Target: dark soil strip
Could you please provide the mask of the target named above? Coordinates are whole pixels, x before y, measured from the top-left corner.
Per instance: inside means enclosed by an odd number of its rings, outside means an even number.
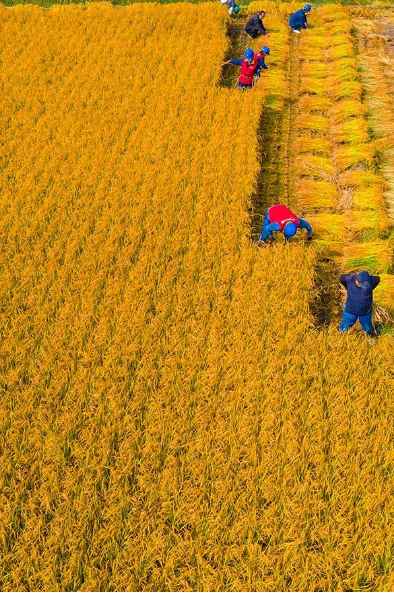
[[[230,60],[228,59],[241,57],[245,49],[248,45],[248,35],[244,32],[244,28],[247,18],[246,16],[237,18],[229,22],[227,32],[230,41],[228,49],[225,56],[225,61]],[[222,66],[222,71],[220,81],[220,87],[235,88],[239,72],[239,69],[230,64],[226,64]]]
[[[281,193],[281,186],[283,182],[281,169],[278,165],[282,147],[280,142],[282,129],[283,110],[269,106],[270,97],[267,98],[261,114],[258,130],[258,144],[260,169],[256,184],[256,189],[251,198],[250,218],[251,222],[251,238],[254,242],[258,240],[263,220],[264,212],[269,205],[278,201],[278,197]]]
[[[314,285],[312,290],[313,298],[310,304],[310,309],[315,321],[316,327],[321,328],[327,326],[332,322],[340,317],[342,302],[341,286],[339,282],[340,271],[336,263],[328,256],[323,255],[318,258],[315,268],[315,272]]]
[[[290,134],[290,124],[293,107],[292,98],[284,98],[268,95],[263,106],[258,131],[258,138],[260,169],[256,184],[256,190],[251,199],[250,217],[251,223],[251,238],[253,242],[258,240],[263,220],[265,209],[275,203],[281,202],[289,204],[290,190],[290,178],[289,173],[291,157]],[[287,68],[287,77],[289,88],[292,82],[292,72],[293,68],[292,49],[290,47],[290,59]],[[289,44],[293,44],[292,37]]]

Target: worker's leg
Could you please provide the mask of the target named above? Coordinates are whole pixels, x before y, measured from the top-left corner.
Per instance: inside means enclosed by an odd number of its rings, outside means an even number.
[[[257,81],[260,77],[262,70],[261,68],[257,68],[254,75],[254,81],[257,82]]]
[[[339,327],[339,331],[342,333],[346,332],[349,329],[356,323],[357,319],[357,315],[352,314],[346,311],[343,311],[343,313],[341,321]]]
[[[268,215],[268,210],[266,210],[264,216],[264,218],[259,238],[260,241],[266,241],[269,235],[268,231],[268,227],[270,223]]]
[[[371,336],[375,336],[376,335],[376,331],[373,325],[372,318],[372,312],[371,312],[366,315],[360,316],[359,315],[359,320],[361,325],[363,329],[367,334]]]
[[[245,32],[253,39],[256,39],[259,35],[257,30],[255,29],[250,29],[246,30],[245,28]]]
[[[237,88],[241,90],[246,91],[252,89],[252,86],[250,85],[246,85],[239,82],[237,84]]]

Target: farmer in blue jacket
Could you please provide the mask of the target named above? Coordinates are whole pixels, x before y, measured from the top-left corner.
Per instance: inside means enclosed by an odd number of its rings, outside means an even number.
[[[256,52],[254,56],[254,60],[256,63],[256,68],[254,76],[255,81],[257,81],[260,77],[261,73],[263,69],[268,69],[268,66],[265,61],[265,57],[269,55],[270,55],[270,48],[266,46],[263,46],[260,51]]]
[[[339,328],[339,332],[345,332],[349,329],[359,320],[363,329],[368,335],[372,336],[376,335],[376,331],[373,325],[372,316],[373,291],[380,282],[379,276],[372,276],[366,271],[360,271],[362,272],[345,274],[340,276],[340,282],[346,288],[347,294],[347,298]]]
[[[308,26],[307,17],[306,15],[311,12],[312,8],[312,4],[306,3],[303,8],[291,14],[288,21],[289,26],[294,33],[300,33],[300,29],[306,29]]]

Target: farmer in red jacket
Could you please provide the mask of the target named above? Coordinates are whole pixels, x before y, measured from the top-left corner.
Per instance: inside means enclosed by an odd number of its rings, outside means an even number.
[[[240,66],[240,74],[238,80],[237,87],[243,90],[251,89],[253,87],[254,79],[255,71],[256,73],[257,63],[254,59],[254,53],[251,48],[247,48],[244,53],[244,59],[231,59],[224,63],[227,64],[231,64],[235,65]]]
[[[276,204],[266,210],[263,224],[260,235],[259,240],[265,242],[273,238],[273,232],[283,232],[286,241],[295,235],[299,228],[307,230],[307,239],[312,240],[312,226],[304,219],[299,217],[286,206],[282,204]]]

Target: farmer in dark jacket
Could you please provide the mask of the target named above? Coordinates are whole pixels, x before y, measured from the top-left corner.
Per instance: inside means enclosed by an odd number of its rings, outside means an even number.
[[[373,325],[372,316],[373,291],[380,282],[379,276],[372,276],[366,271],[360,271],[362,272],[345,274],[340,276],[340,282],[346,288],[347,294],[347,298],[341,322],[338,330],[343,333],[349,329],[359,320],[364,331],[371,336],[376,335],[376,331]]]
[[[245,31],[251,38],[255,39],[260,36],[267,34],[266,30],[263,23],[263,19],[266,13],[263,10],[251,16],[247,22],[245,27]]]
[[[300,33],[300,29],[306,29],[308,26],[307,17],[306,15],[311,12],[312,8],[312,4],[306,3],[303,8],[291,14],[288,21],[289,25],[293,32]]]

